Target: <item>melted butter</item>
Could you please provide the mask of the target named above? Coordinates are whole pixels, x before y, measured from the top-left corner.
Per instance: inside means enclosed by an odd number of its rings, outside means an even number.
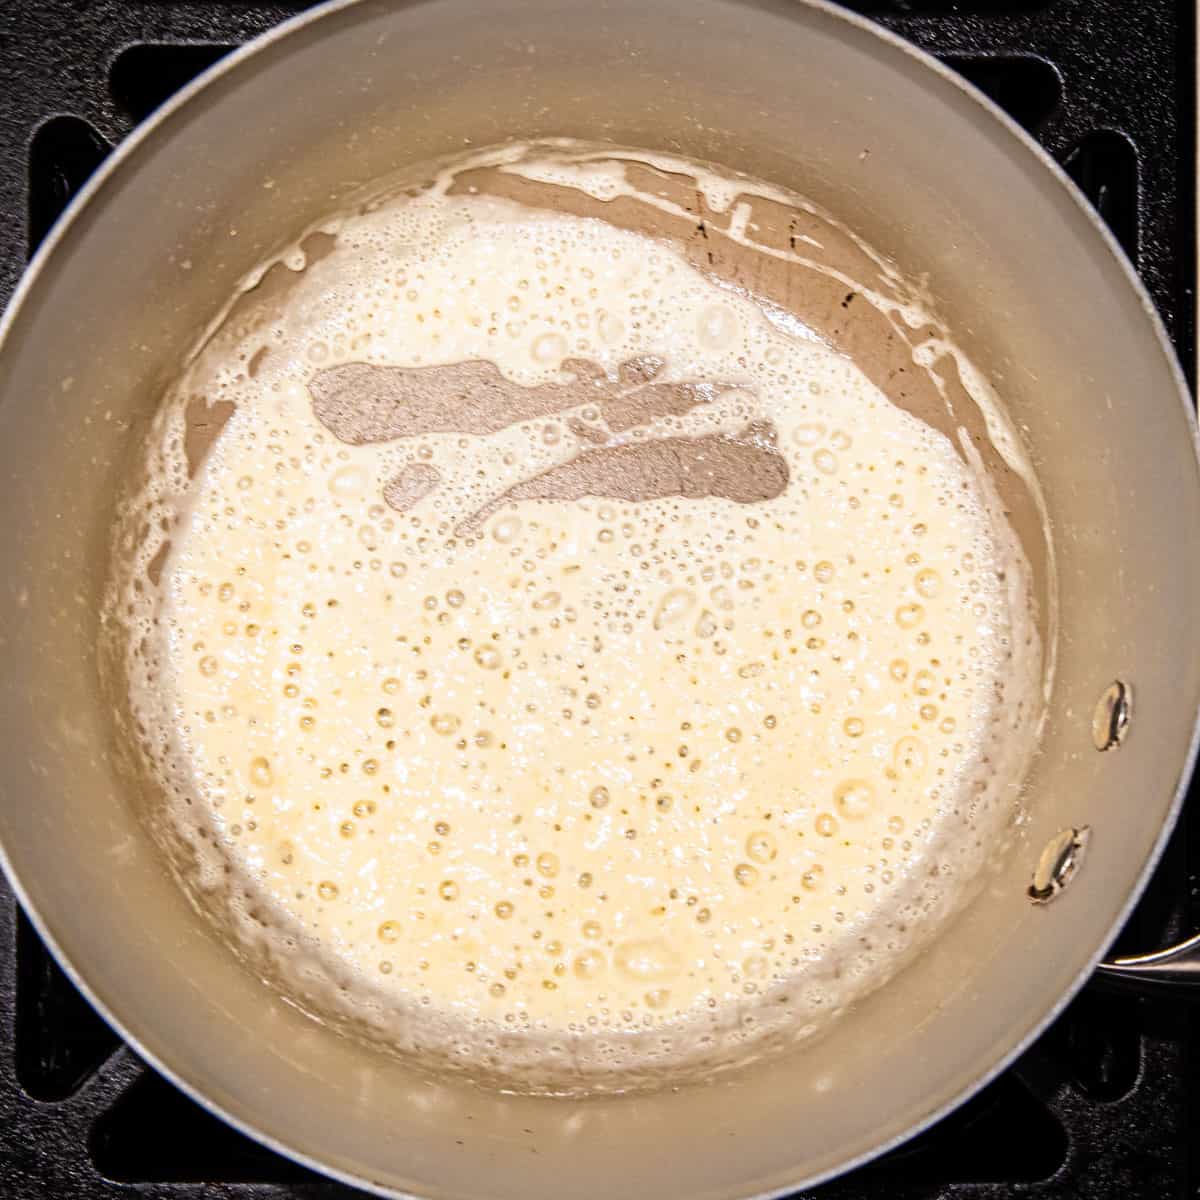
[[[213,342],[191,374],[237,406],[195,478],[163,577],[163,674],[133,700],[150,723],[169,714],[175,785],[200,801],[220,851],[290,945],[301,943],[372,997],[386,1039],[389,1013],[425,1013],[468,1043],[504,1030],[518,1040],[496,1069],[508,1084],[550,1045],[570,1042],[569,1065],[522,1082],[549,1090],[596,1087],[607,1074],[745,1056],[774,1031],[804,1037],[895,969],[958,903],[1006,814],[1013,780],[995,775],[998,743],[1029,749],[1037,661],[1011,649],[1032,644],[1017,549],[974,471],[946,438],[891,404],[852,363],[740,293],[706,279],[669,245],[601,222],[449,193],[444,176],[432,190],[341,220],[334,251],[306,268],[253,374],[250,339]],[[319,375],[348,363],[423,374],[486,363],[515,398],[560,386],[565,407],[485,429],[397,422],[375,440],[353,438],[321,412]],[[752,430],[787,482],[756,499],[706,483],[664,493],[641,467],[614,481],[578,468],[588,454],[665,444],[710,447]],[[603,419],[629,363],[651,356],[657,382],[685,396],[622,428]],[[610,162],[567,181],[610,198],[625,176]],[[285,947],[275,958],[281,987],[298,988]],[[573,491],[531,487],[574,470]],[[526,169],[561,185],[561,163]],[[583,386],[579,359],[592,365],[598,400]],[[732,206],[734,184],[712,194]]]

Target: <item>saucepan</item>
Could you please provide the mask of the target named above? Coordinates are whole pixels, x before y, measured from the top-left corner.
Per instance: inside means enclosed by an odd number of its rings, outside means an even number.
[[[63,967],[141,1055],[211,1111],[292,1158],[382,1194],[500,1200],[641,1195],[706,1200],[783,1194],[861,1163],[929,1124],[990,1080],[1040,1032],[1093,972],[1146,882],[1173,823],[1195,754],[1200,661],[1194,647],[1195,597],[1200,594],[1200,477],[1189,397],[1154,310],[1120,251],[1067,179],[1010,120],[946,69],[870,23],[816,0],[423,0],[364,0],[321,7],[226,59],[137,131],[89,185],[41,250],[5,320],[0,360],[0,845],[19,896]],[[822,1041],[695,1085],[579,1100],[506,1094],[425,1073],[312,1020],[248,972],[187,902],[128,801],[97,666],[98,619],[114,505],[134,450],[183,354],[244,274],[285,239],[376,177],[471,147],[552,134],[647,148],[715,162],[794,189],[831,211],[925,284],[961,346],[1001,393],[1041,479],[1057,558],[1057,669],[1041,746],[1025,784],[1020,831],[965,911],[915,963],[846,1014]],[[1123,970],[1173,969],[1170,954]]]

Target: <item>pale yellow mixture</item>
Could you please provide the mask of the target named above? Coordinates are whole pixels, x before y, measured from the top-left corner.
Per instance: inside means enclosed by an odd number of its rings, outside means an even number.
[[[878,981],[917,936],[924,911],[977,867],[994,800],[988,756],[1005,698],[1007,651],[1017,623],[1002,577],[1007,553],[975,479],[953,445],[886,401],[853,364],[694,271],[669,247],[607,225],[469,197],[445,198],[436,190],[345,221],[334,253],[309,268],[267,353],[252,367],[233,360],[214,379],[239,404],[205,463],[163,574],[169,669],[163,680],[195,795],[215,819],[221,850],[267,907],[387,1002],[454,1022],[574,1043],[585,1063],[589,1036],[661,1031],[660,1051],[742,1023],[778,997],[807,1029]],[[773,499],[586,497],[568,501],[495,498],[589,448],[570,420],[595,421],[586,407],[480,435],[446,432],[355,446],[340,441],[314,415],[314,373],[344,361],[410,367],[484,360],[520,386],[571,379],[564,358],[587,358],[611,373],[639,354],[661,358],[661,379],[722,384],[706,404],[612,436],[624,442],[758,429],[761,444],[786,459],[787,487]],[[403,508],[384,502],[387,481],[421,463],[438,485]]]

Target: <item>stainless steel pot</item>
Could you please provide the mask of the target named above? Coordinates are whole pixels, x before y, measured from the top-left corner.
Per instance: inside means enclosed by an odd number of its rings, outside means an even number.
[[[71,976],[139,1051],[193,1096],[263,1142],[317,1168],[384,1193],[505,1200],[632,1195],[701,1200],[785,1193],[863,1161],[932,1121],[992,1077],[1040,1031],[1088,976],[1141,889],[1171,826],[1194,754],[1200,663],[1191,643],[1200,577],[1200,483],[1188,397],[1153,310],[1114,243],[1061,173],[1009,120],[940,66],[868,23],[817,2],[762,0],[493,0],[368,0],[318,9],[222,63],[131,138],[91,183],[39,255],[6,319],[0,363],[0,731],[0,843],[21,898]],[[703,1087],[581,1102],[485,1094],[456,1082],[433,1083],[311,1021],[254,980],[194,914],[124,800],[95,663],[97,608],[114,496],[137,439],[182,353],[242,274],[281,240],[372,177],[468,146],[554,133],[658,149],[716,161],[789,186],[825,205],[930,284],[961,343],[1004,395],[1039,469],[1057,541],[1061,628],[1052,713],[1028,787],[1030,819],[1017,846],[972,906],[914,966],[859,1006],[821,1044]],[[1053,904],[1030,903],[1031,876],[1052,837],[1090,826],[1085,856],[1062,843],[1041,865]],[[1136,701],[1118,747],[1123,702],[1094,713],[1114,680]]]

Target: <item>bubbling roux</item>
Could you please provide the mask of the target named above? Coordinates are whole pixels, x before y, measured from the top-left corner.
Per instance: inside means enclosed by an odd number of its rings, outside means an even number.
[[[171,538],[145,541],[118,608],[153,604],[157,632],[127,657],[128,681],[144,757],[167,793],[167,837],[198,895],[225,894],[225,919],[271,979],[319,1015],[364,1029],[401,1051],[444,1060],[506,1086],[559,1092],[624,1087],[673,1071],[709,1069],[806,1036],[891,973],[956,907],[1012,812],[1012,771],[1033,744],[1039,662],[1025,558],[998,511],[978,457],[889,400],[853,362],[799,322],[696,268],[668,238],[456,183],[464,168],[376,201],[326,227],[320,257],[297,261],[271,323],[229,320],[192,363],[161,414],[136,508]],[[613,200],[623,180],[619,162],[509,154],[486,163],[501,177]]]

